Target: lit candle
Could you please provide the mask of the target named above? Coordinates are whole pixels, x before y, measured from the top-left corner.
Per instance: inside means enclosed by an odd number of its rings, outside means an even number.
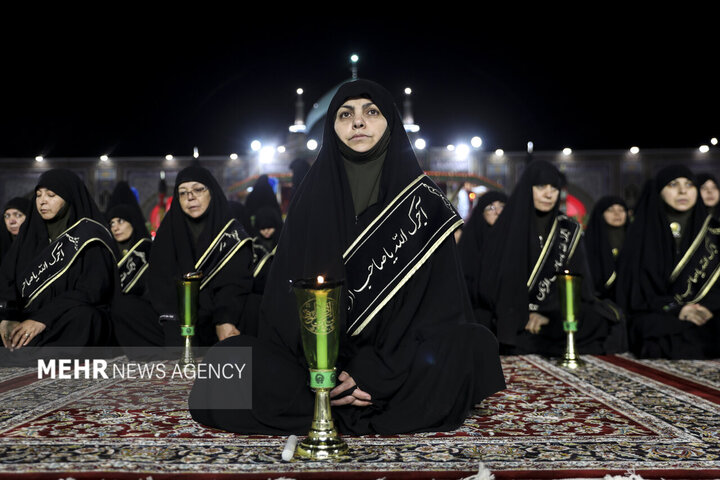
[[[575,320],[573,298],[573,278],[569,275],[565,275],[566,289],[566,300],[567,322],[574,322]]]
[[[575,278],[569,271],[565,270],[562,279],[564,283],[565,296],[564,300],[565,304],[565,317],[564,330],[567,332],[575,332],[577,329],[577,323],[574,307],[575,300],[574,283]]]
[[[318,288],[315,293],[317,332],[316,337],[317,367],[321,370],[329,369],[327,357],[328,355],[327,348],[327,302],[328,290],[321,290],[324,280],[324,276],[318,276],[317,279]]]
[[[183,324],[186,326],[192,326],[192,286],[191,282],[187,281],[184,284],[184,313]]]

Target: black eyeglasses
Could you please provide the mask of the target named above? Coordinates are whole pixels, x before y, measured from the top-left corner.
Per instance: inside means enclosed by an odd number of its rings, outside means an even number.
[[[189,190],[186,190],[178,191],[178,196],[182,199],[186,198],[190,193],[192,193],[194,198],[195,197],[199,197],[203,195],[204,195],[204,193],[208,191],[208,189],[206,186],[196,187]]]

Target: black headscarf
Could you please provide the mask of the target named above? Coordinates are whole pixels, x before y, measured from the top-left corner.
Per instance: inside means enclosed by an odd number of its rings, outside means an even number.
[[[45,172],[41,175],[35,189],[46,188],[58,195],[67,203],[58,217],[65,211],[65,225],[67,229],[82,218],[88,218],[106,226],[106,220],[82,180],[73,171],[62,169],[54,169]],[[17,238],[17,248],[13,247],[10,253],[3,262],[3,271],[7,267],[11,273],[7,278],[15,278],[15,275],[24,270],[49,243],[49,229],[48,224],[53,221],[44,221],[36,208],[31,208]],[[117,258],[118,253],[114,244],[109,246]]]
[[[671,165],[660,170],[655,177],[646,182],[636,205],[633,222],[629,225],[625,243],[618,262],[618,278],[616,290],[618,302],[629,312],[646,311],[656,311],[673,301],[670,292],[670,275],[678,259],[678,252],[685,252],[701,228],[707,216],[707,211],[698,192],[696,204],[686,214],[685,224],[678,244],[672,234],[668,216],[670,209],[660,196],[661,190],[673,179],[683,177],[695,182],[695,175],[685,165]]]
[[[3,209],[3,213],[10,209],[16,209],[18,210],[27,216],[29,212],[32,207],[32,202],[28,198],[24,197],[15,197],[7,201]]]
[[[491,190],[480,196],[467,223],[464,227],[458,245],[462,266],[470,295],[474,305],[479,303],[479,281],[482,254],[487,236],[492,226],[488,224],[483,215],[484,208],[496,201],[507,202],[508,196],[503,191]]]
[[[158,229],[151,251],[152,260],[148,272],[149,289],[154,304],[159,314],[177,311],[175,281],[187,273],[193,272],[196,262],[220,231],[232,218],[224,192],[209,170],[199,166],[189,166],[179,172],[176,178],[171,205]],[[210,202],[205,213],[198,219],[192,219],[183,212],[179,201],[178,186],[186,182],[198,182],[209,188]],[[197,241],[195,239],[194,230],[198,232]]]
[[[376,104],[386,119],[390,137],[386,159],[383,164],[377,203],[368,209],[365,218],[367,222],[402,191],[412,181],[423,173],[418,163],[391,95],[384,87],[367,80],[357,80],[342,84],[330,103],[323,136],[324,142],[314,163],[291,200],[286,219],[266,286],[262,309],[261,327],[270,326],[276,342],[285,344],[292,351],[301,354],[296,304],[289,282],[303,278],[313,278],[321,274],[328,278],[345,279],[343,253],[361,231],[356,219],[351,192],[334,128],[335,113],[348,98],[369,98]]]
[[[559,214],[560,197],[551,211],[547,213],[537,213],[533,201],[533,186],[550,184],[559,189],[565,185],[565,177],[553,164],[542,160],[534,160],[528,164],[486,240],[480,275],[480,295],[483,303],[493,309],[500,320],[497,327],[498,340],[505,343],[512,343],[517,331],[521,330],[528,321],[528,293],[527,282],[533,262],[540,253],[539,234],[545,237],[545,233],[538,231],[538,218],[552,220]]]
[[[114,218],[120,218],[131,223],[133,232],[129,240],[131,246],[138,242],[141,238],[150,238],[151,236],[147,228],[145,217],[141,209],[137,198],[126,181],[120,181],[115,187],[108,203],[108,208],[106,212],[106,216],[108,223]]]
[[[107,210],[108,211],[117,205],[124,204],[138,204],[139,201],[132,189],[127,181],[119,181],[116,185],[108,201]]]
[[[602,292],[607,281],[616,270],[616,258],[612,253],[612,247],[609,232],[619,228],[623,235],[629,225],[629,215],[623,227],[610,227],[605,220],[603,214],[607,209],[614,205],[621,205],[627,213],[628,208],[626,203],[620,196],[608,195],[600,198],[595,204],[591,213],[584,235],[588,256],[589,267],[593,277],[593,281],[596,291]]]
[[[248,215],[252,218],[261,207],[269,207],[277,210],[278,213],[282,213],[280,206],[278,203],[277,198],[267,175],[264,174],[259,176],[254,185],[252,190],[248,195],[246,199],[245,205]]]
[[[151,237],[146,224],[145,219],[137,203],[133,204],[118,204],[109,209],[106,214],[108,222],[111,222],[113,218],[119,218],[128,222],[132,225],[133,231],[130,238],[125,242],[132,246],[142,239]]]
[[[713,174],[706,172],[701,172],[696,175],[696,185],[701,199],[702,201],[702,197],[700,194],[700,189],[707,181],[711,181],[715,184],[717,188],[720,188],[720,184],[718,183],[717,179]],[[707,207],[709,211],[711,211],[716,218],[720,215],[720,209],[717,204],[713,207]]]
[[[709,180],[710,180],[717,185],[716,186],[720,187],[716,178],[715,175],[712,174],[708,172],[701,172],[696,175],[696,178],[698,190],[703,185]]]

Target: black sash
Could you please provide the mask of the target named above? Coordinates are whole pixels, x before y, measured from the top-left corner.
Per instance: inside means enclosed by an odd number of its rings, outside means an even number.
[[[68,270],[81,251],[88,245],[94,242],[100,242],[114,255],[111,245],[114,240],[107,228],[94,220],[87,218],[82,218],[60,235],[56,240],[52,242],[35,257],[28,268],[19,275],[16,281],[21,296],[25,303],[25,307],[29,306],[43,291]]]
[[[715,283],[720,275],[720,222],[710,215],[706,219],[702,228],[671,274],[672,291],[675,301],[680,304],[697,303],[705,296]]]
[[[582,229],[579,223],[573,219],[564,215],[558,215],[554,221],[550,233],[527,283],[529,294],[529,309],[536,312],[548,297],[558,272],[565,269],[575,250],[582,234]]]
[[[149,261],[150,251],[152,244],[152,240],[148,238],[143,238],[136,243],[118,263],[118,267],[120,278],[121,291],[126,294],[132,289],[145,272],[149,266]]]
[[[246,233],[239,221],[231,219],[216,237],[195,265],[195,270],[204,272],[200,286],[202,290],[211,280],[225,265],[243,245],[253,240]]]
[[[421,175],[404,189],[372,222],[358,237],[343,255],[345,266],[348,291],[348,334],[358,335],[380,310],[420,267],[449,235],[464,222],[440,189],[425,175]]]

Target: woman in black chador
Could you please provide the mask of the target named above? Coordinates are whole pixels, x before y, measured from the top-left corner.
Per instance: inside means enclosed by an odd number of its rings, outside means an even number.
[[[711,213],[716,217],[720,217],[720,208],[716,208],[720,200],[720,192],[719,185],[716,178],[713,174],[705,172],[697,174],[696,178],[697,180],[697,185],[701,199],[708,210]]]
[[[277,200],[277,197],[267,175],[264,174],[259,176],[254,185],[252,190],[248,195],[245,202],[245,207],[253,225],[253,231],[249,233],[253,236],[258,235],[258,229],[255,223],[255,218],[259,211],[264,208],[272,208],[282,219],[282,210]]]
[[[628,224],[627,204],[623,199],[617,196],[608,195],[600,198],[593,207],[584,235],[592,281],[597,296],[615,301],[615,288],[617,276],[617,260],[623,245]]]
[[[17,237],[21,226],[24,222],[28,214],[31,207],[31,203],[26,197],[16,197],[9,200],[5,205],[2,211],[4,223],[0,227],[0,264],[2,264],[2,260],[9,250],[13,242]]]
[[[640,357],[651,358],[716,358],[720,352],[720,331],[718,317],[720,313],[720,293],[716,282],[720,269],[718,259],[720,223],[710,215],[699,197],[693,173],[686,166],[674,165],[661,169],[655,177],[646,183],[635,210],[635,217],[628,230],[627,238],[619,260],[617,294],[619,302],[627,312],[631,352]]]
[[[112,304],[112,312],[115,341],[121,345],[131,341],[135,334],[129,331],[129,338],[124,338],[127,333],[127,326],[133,324],[138,312],[151,311],[151,305],[148,295],[147,281],[152,240],[139,206],[133,197],[130,203],[121,203],[110,207],[106,214],[110,230],[116,242],[120,254],[117,265],[119,276],[118,290]]]
[[[452,234],[461,221],[449,201],[420,168],[390,94],[382,87],[365,79],[342,84],[329,106],[324,132],[324,143],[317,159],[293,197],[267,283],[263,301],[259,337],[235,337],[212,348],[205,359],[213,363],[233,360],[220,346],[252,346],[253,409],[245,410],[206,409],[211,399],[230,394],[238,383],[198,379],[190,396],[190,407],[194,420],[206,425],[244,434],[307,433],[313,415],[314,395],[308,384],[309,371],[302,350],[296,300],[289,282],[319,275],[344,281],[340,351],[337,366],[339,384],[331,391],[334,418],[341,433],[378,434],[451,430],[461,425],[472,406],[505,387],[495,338],[489,330],[475,323]]]
[[[151,262],[147,273],[148,293],[151,304],[148,308],[128,311],[116,318],[117,337],[121,345],[133,347],[148,346],[180,346],[182,342],[178,313],[177,281],[187,273],[202,271],[203,275],[198,302],[199,306],[194,341],[198,346],[209,346],[230,336],[255,331],[256,325],[245,314],[245,304],[252,287],[251,261],[252,257],[250,240],[239,221],[230,214],[226,197],[211,172],[201,166],[190,166],[179,172],[176,179],[172,203],[159,228],[151,249]]]
[[[480,273],[481,297],[495,323],[502,352],[510,354],[536,353],[554,356],[561,355],[566,349],[566,335],[563,330],[556,275],[566,270],[583,278],[578,330],[575,335],[575,344],[579,352],[593,354],[615,353],[624,349],[624,326],[620,318],[600,315],[594,295],[579,223],[559,212],[559,195],[564,183],[564,176],[549,162],[535,160],[528,164],[491,232],[486,244]]]
[[[492,190],[482,195],[474,208],[470,218],[464,227],[458,245],[462,267],[473,307],[478,321],[492,329],[494,329],[490,321],[490,316],[486,315],[487,306],[483,305],[480,294],[480,275],[482,255],[485,247],[485,242],[491,229],[497,220],[508,198],[504,192]]]
[[[116,251],[113,238],[105,226],[105,220],[80,178],[71,171],[56,169],[41,174],[36,188],[35,207],[28,212],[28,217],[17,239],[0,269],[0,301],[7,302],[9,310],[4,313],[1,328],[4,346],[14,351],[26,346],[90,346],[107,344],[110,334],[110,304],[115,287],[117,274],[115,265]]]

